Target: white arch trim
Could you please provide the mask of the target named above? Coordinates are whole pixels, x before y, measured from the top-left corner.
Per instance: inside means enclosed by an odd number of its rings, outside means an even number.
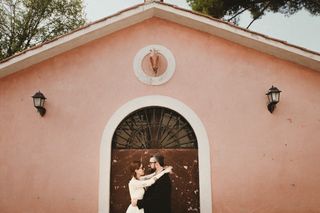
[[[162,106],[173,110],[181,114],[191,125],[197,137],[198,143],[199,176],[200,198],[200,212],[207,213],[212,212],[211,175],[210,148],[208,138],[203,124],[196,114],[187,106],[179,100],[165,96],[153,95],[151,96],[145,96],[134,99],[121,106],[111,117],[106,126],[103,132],[100,148],[100,163],[99,186],[99,213],[109,213],[110,183],[111,157],[111,143],[114,132],[121,121],[130,113],[138,109],[149,106]]]

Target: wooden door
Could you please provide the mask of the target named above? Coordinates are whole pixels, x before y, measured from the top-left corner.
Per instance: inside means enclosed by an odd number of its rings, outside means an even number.
[[[128,115],[118,126],[113,136],[112,147],[110,189],[110,213],[124,213],[129,205],[131,200],[129,194],[128,183],[132,177],[129,170],[129,166],[132,161],[141,160],[146,167],[150,157],[154,154],[160,152],[165,158],[165,164],[173,166],[173,172],[170,176],[172,184],[172,213],[200,212],[199,198],[198,153],[196,137],[189,123],[178,113],[169,109],[161,107],[146,107],[138,110]]]
[[[172,184],[172,213],[200,212],[199,199],[199,193],[198,160],[198,155],[197,150],[175,149],[163,149],[159,151],[165,158],[165,164],[173,166],[173,172],[170,176]],[[110,212],[113,213],[124,213],[131,201],[128,188],[128,183],[132,177],[129,168],[129,164],[133,161],[142,159],[142,161],[145,166],[148,164],[150,156],[160,150],[148,149],[149,150],[141,149],[137,149],[135,150],[113,150],[112,155],[111,175]]]

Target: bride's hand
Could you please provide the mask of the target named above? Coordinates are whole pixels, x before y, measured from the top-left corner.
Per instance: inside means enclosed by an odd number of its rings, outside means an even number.
[[[137,199],[132,199],[131,201],[131,205],[135,207],[136,205],[137,207]]]
[[[172,166],[168,166],[164,169],[167,171],[169,172],[167,173],[172,173],[173,166],[172,168]]]

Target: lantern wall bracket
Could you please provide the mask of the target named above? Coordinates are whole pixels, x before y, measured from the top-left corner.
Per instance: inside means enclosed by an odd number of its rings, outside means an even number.
[[[44,116],[46,112],[46,109],[43,107],[37,107],[37,110],[41,116]]]
[[[275,109],[276,105],[275,103],[269,103],[267,106],[268,109],[270,113],[273,113],[274,109]]]

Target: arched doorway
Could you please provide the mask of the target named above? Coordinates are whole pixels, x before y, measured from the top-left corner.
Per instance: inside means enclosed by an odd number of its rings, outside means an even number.
[[[164,107],[173,110],[183,116],[187,120],[194,131],[198,142],[198,157],[200,200],[200,212],[212,212],[211,175],[210,148],[208,138],[204,127],[201,121],[195,113],[187,106],[180,101],[176,99],[165,96],[154,95],[150,96],[146,96],[134,99],[121,106],[110,118],[105,128],[101,139],[100,154],[100,160],[99,191],[99,213],[110,213],[110,190],[112,186],[110,185],[111,179],[111,163],[112,141],[114,133],[119,125],[127,115],[137,110],[145,107],[154,106]]]
[[[115,130],[112,140],[111,171],[110,206],[110,212],[115,213],[121,213],[125,212],[130,202],[128,183],[132,176],[129,171],[129,163],[135,160],[140,160],[146,165],[151,155],[159,151],[165,158],[166,164],[174,167],[174,173],[170,175],[172,186],[172,213],[200,212],[199,199],[198,151],[197,138],[191,126],[183,116],[173,110],[164,107],[154,106],[150,106],[136,110],[125,117]]]

